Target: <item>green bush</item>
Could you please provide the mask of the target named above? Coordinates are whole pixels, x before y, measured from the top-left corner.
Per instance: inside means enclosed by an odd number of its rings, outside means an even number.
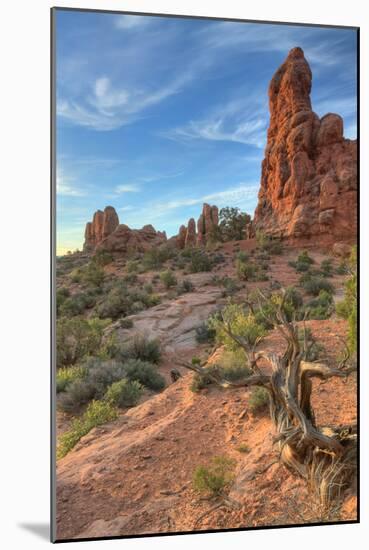
[[[236,261],[236,271],[237,275],[240,280],[249,281],[254,281],[256,277],[257,272],[259,271],[258,266],[252,263],[247,263],[238,259]]]
[[[216,333],[214,328],[210,326],[209,327],[209,322],[205,321],[195,329],[196,337],[196,341],[201,344],[202,343],[214,343],[215,339],[215,335]]]
[[[204,493],[209,493],[213,496],[220,496],[230,485],[234,478],[235,460],[225,456],[218,456],[213,458],[208,466],[198,466],[195,470],[193,476],[193,488],[197,491]]]
[[[72,423],[71,428],[66,432],[60,436],[57,447],[57,458],[59,459],[63,457],[77,444],[80,439],[95,427],[106,423],[116,419],[118,415],[118,411],[111,403],[104,401],[92,401],[81,418],[75,419]]]
[[[79,366],[73,367],[67,367],[61,368],[57,370],[56,379],[56,393],[64,392],[73,381],[83,379],[87,373],[86,368]]]
[[[63,317],[57,321],[56,334],[56,344],[57,352],[56,357],[57,363],[57,367],[70,366],[87,356],[96,354],[99,350],[102,342],[103,332],[109,321],[103,321],[99,319],[89,319],[89,320],[77,318],[68,319]]]
[[[124,329],[129,329],[133,327],[134,323],[133,323],[132,319],[124,318],[119,321],[119,326]]]
[[[202,374],[194,373],[193,377],[192,378],[190,386],[190,390],[195,393],[199,392],[200,391],[205,388],[212,383],[212,379],[204,372],[204,374]]]
[[[129,273],[125,275],[124,275],[122,279],[122,281],[128,285],[130,285],[134,284],[138,281],[138,277],[136,273]]]
[[[317,277],[305,277],[301,285],[304,290],[309,294],[314,296],[318,296],[322,289],[328,293],[333,294],[334,288],[332,284],[323,278]]]
[[[197,249],[191,249],[190,262],[189,266],[189,270],[191,273],[206,272],[211,271],[213,267],[213,263],[209,256],[203,250]]]
[[[164,263],[175,256],[175,251],[168,246],[162,246],[160,247],[155,247],[150,249],[144,253],[143,260],[143,265],[146,270],[153,270],[161,268]]]
[[[165,380],[162,375],[159,374],[155,365],[149,362],[138,359],[130,359],[124,364],[125,374],[128,380],[132,381],[136,381],[140,383],[146,387],[156,391],[162,390],[165,386]]]
[[[84,377],[73,381],[67,386],[66,390],[60,397],[57,407],[65,412],[71,412],[75,411],[93,399],[101,399],[104,395],[108,387],[115,382],[120,380],[125,377],[126,372],[123,364],[115,361],[105,361],[98,358],[89,358],[84,365],[85,373]]]
[[[325,259],[321,262],[320,269],[320,270],[323,276],[326,277],[332,277],[333,273],[333,269],[332,260],[330,259]]]
[[[177,285],[177,280],[173,272],[169,270],[168,270],[161,273],[160,274],[160,279],[164,286],[168,289]]]
[[[80,268],[79,273],[80,274],[79,281],[85,285],[96,287],[100,287],[104,280],[105,274],[104,276],[104,271],[100,266],[93,262],[90,262],[86,267]]]
[[[337,314],[348,321],[349,328],[348,339],[348,344],[351,354],[356,354],[357,350],[357,251],[356,247],[353,247],[349,263],[350,276],[345,285],[344,299],[336,305]]]
[[[89,309],[95,306],[97,298],[96,293],[90,291],[88,292],[75,294],[65,299],[59,308],[59,316],[71,317],[79,315],[83,313],[87,308]]]
[[[214,328],[216,332],[216,341],[220,344],[224,344],[227,350],[236,351],[240,347],[228,334],[226,328],[229,325],[233,333],[244,340],[250,347],[254,345],[257,340],[261,340],[266,334],[265,328],[256,322],[254,315],[250,312],[246,311],[242,305],[238,304],[230,304],[223,310],[222,315],[224,321],[216,317],[212,317],[209,322],[211,328]]]
[[[283,253],[283,247],[281,242],[279,239],[273,238],[258,230],[256,232],[256,238],[258,245],[261,250],[270,253],[268,254],[278,255]]]
[[[249,446],[245,443],[242,443],[235,449],[239,452],[244,453],[249,453],[251,450]]]
[[[252,391],[248,400],[248,404],[250,409],[253,413],[258,412],[264,409],[268,405],[269,401],[269,394],[267,390],[262,387],[255,387]]]
[[[152,363],[157,363],[160,361],[161,353],[159,340],[155,339],[150,339],[146,336],[141,334],[136,334],[133,338],[119,348],[118,355],[122,360],[133,359],[138,359]]]
[[[114,320],[122,316],[127,316],[151,307],[160,303],[160,297],[156,294],[150,294],[143,289],[137,288],[129,289],[125,281],[123,280],[118,280],[112,287],[102,302],[97,306],[96,311],[100,318],[110,318]]]
[[[139,382],[126,379],[123,379],[113,383],[108,389],[105,395],[104,399],[111,404],[116,406],[120,408],[136,406],[143,392],[143,387]]]
[[[333,298],[331,293],[321,289],[317,298],[309,301],[305,306],[309,311],[309,319],[328,319],[331,315],[333,311]]]
[[[252,372],[248,365],[246,360],[245,355],[241,349],[235,351],[224,351],[219,359],[216,364],[223,378],[231,382],[236,382],[242,380],[246,378],[252,374]]]
[[[66,287],[62,287],[57,289],[56,294],[56,304],[57,312],[59,315],[60,308],[65,301],[70,295],[70,290]]]
[[[194,286],[192,282],[188,279],[184,279],[181,283],[178,288],[178,292],[183,293],[188,293],[193,291],[194,290]]]
[[[93,256],[91,261],[97,265],[98,266],[103,267],[113,262],[113,255],[108,252],[103,250],[99,250]]]

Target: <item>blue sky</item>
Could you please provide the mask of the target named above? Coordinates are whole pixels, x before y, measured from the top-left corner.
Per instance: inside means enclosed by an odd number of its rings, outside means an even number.
[[[137,229],[148,223],[172,236],[191,217],[198,217],[203,202],[226,206],[237,206],[252,214],[256,205],[260,178],[260,170],[269,118],[267,91],[269,81],[292,47],[302,46],[313,73],[312,101],[314,111],[320,116],[334,111],[344,118],[345,137],[356,138],[356,32],[352,30],[218,21],[81,12],[63,10],[56,13],[57,143],[57,248],[59,254],[82,246],[86,221],[90,220],[95,210],[110,204],[116,208],[121,222]]]

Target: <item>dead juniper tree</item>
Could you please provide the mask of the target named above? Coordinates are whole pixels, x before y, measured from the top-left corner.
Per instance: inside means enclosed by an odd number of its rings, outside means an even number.
[[[222,316],[222,330],[244,350],[252,374],[240,382],[231,382],[221,377],[218,369],[204,368],[207,362],[200,364],[177,363],[201,375],[205,375],[222,388],[261,386],[268,391],[270,399],[270,415],[276,430],[275,442],[278,446],[281,462],[290,470],[306,480],[310,488],[318,498],[321,507],[326,509],[340,496],[342,489],[348,486],[356,470],[357,432],[356,426],[327,427],[317,426],[311,399],[314,378],[325,381],[333,377],[346,378],[355,368],[348,364],[348,352],[335,369],[324,363],[308,361],[309,350],[314,342],[309,336],[303,319],[303,338],[299,337],[298,326],[295,315],[291,316],[285,305],[287,293],[282,290],[279,303],[273,308],[263,308],[268,299],[259,291],[258,311],[265,317],[265,321],[280,333],[286,345],[283,354],[255,350],[261,338],[252,345],[243,337],[235,333],[229,321]],[[247,301],[251,313],[255,314],[255,306]]]

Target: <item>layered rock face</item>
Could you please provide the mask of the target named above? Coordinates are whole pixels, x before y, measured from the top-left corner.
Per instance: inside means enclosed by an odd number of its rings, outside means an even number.
[[[293,48],[285,61],[272,78],[269,89],[270,125],[268,130],[265,157],[262,163],[261,185],[254,220],[254,227],[268,234],[283,237],[310,237],[320,235],[329,236],[332,240],[338,238],[356,238],[357,229],[357,142],[343,138],[343,121],[339,115],[328,113],[320,119],[312,110],[310,98],[312,74],[301,48]]]
[[[189,247],[205,245],[214,226],[218,226],[219,220],[218,207],[204,203],[203,206],[202,212],[197,222],[197,233],[196,230],[196,223],[192,217],[189,221],[187,227],[183,225],[180,227],[177,239],[177,246],[182,249],[186,247]]]
[[[86,223],[84,250],[88,252],[93,252],[99,250],[104,250],[110,252],[116,252],[125,253],[131,251],[144,251],[155,246],[165,243],[167,239],[165,232],[157,232],[151,225],[147,225],[139,230],[130,229],[127,225],[119,224],[119,218],[114,208],[108,205],[103,212],[99,210],[95,212],[92,222]]]
[[[114,207],[108,206],[103,210],[105,211],[98,210],[94,213],[92,222],[86,223],[84,250],[91,251],[95,249],[97,245],[99,245],[102,240],[110,235],[116,228],[119,224],[119,219]]]

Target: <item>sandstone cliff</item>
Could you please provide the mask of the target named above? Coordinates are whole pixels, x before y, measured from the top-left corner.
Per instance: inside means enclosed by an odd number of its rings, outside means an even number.
[[[218,226],[219,220],[218,207],[204,203],[202,211],[196,225],[195,221],[192,217],[188,222],[187,227],[183,225],[180,227],[177,239],[177,246],[181,249],[187,247],[189,247],[205,245],[214,226]],[[196,227],[197,225],[197,233],[196,231]]]
[[[110,252],[115,252],[126,253],[130,251],[144,251],[155,246],[162,244],[167,240],[165,232],[156,231],[152,225],[146,225],[141,229],[137,230],[129,228],[126,224],[119,224],[119,218],[114,208],[108,205],[103,212],[99,210],[95,212],[92,222],[86,224],[85,234],[84,251],[93,252],[97,250],[104,250]]]
[[[309,65],[304,56],[302,49],[297,47],[290,51],[286,60],[276,72],[270,82],[269,91],[270,124],[268,130],[265,157],[262,163],[261,185],[254,220],[254,227],[272,235],[286,237],[309,237],[323,235],[332,239],[341,238],[355,238],[357,229],[357,142],[343,138],[343,121],[339,115],[328,113],[320,119],[312,110],[310,98],[312,75]]]

